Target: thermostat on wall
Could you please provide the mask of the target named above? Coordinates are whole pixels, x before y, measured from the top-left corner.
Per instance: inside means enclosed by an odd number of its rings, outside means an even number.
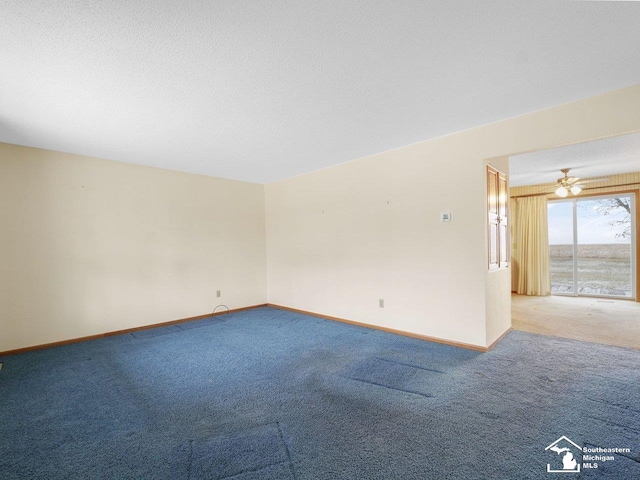
[[[441,222],[449,222],[453,220],[453,216],[452,212],[443,212],[445,213],[441,213]]]

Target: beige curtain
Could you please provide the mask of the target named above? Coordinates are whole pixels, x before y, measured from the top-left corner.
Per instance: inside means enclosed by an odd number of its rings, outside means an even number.
[[[548,239],[547,206],[546,197],[542,196],[516,198],[516,223],[515,227],[516,251],[516,258],[514,259],[518,266],[517,286],[516,290],[518,294],[538,296],[545,296],[550,294],[549,248]]]

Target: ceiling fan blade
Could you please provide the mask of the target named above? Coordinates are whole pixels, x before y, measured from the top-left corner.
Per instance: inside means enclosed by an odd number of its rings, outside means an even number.
[[[608,177],[600,177],[596,178],[591,178],[582,180],[578,183],[583,184],[587,183],[604,182],[608,181],[611,179]]]

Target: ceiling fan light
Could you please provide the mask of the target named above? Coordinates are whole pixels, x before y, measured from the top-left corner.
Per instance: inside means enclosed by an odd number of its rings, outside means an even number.
[[[555,190],[555,194],[561,197],[565,197],[568,195],[568,191],[565,187],[561,186]]]
[[[580,186],[576,185],[575,185],[570,188],[572,195],[578,195],[580,192],[581,194],[582,189]]]

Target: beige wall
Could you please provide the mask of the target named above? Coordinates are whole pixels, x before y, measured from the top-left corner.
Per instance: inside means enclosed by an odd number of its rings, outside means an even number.
[[[47,343],[204,314],[222,302],[232,308],[266,303],[264,186],[96,159],[0,143],[0,265],[0,351]],[[217,289],[222,290],[222,298],[215,298]]]
[[[326,169],[266,185],[267,259],[268,300],[272,303],[405,331],[485,347],[510,323],[504,307],[486,306],[504,289],[509,290],[509,278],[488,278],[486,270],[485,199],[485,159],[532,151],[640,130],[640,85],[375,155]],[[450,223],[440,223],[439,212],[452,211],[455,219]],[[385,298],[385,309],[378,308],[379,298]]]
[[[469,198],[484,198],[483,165],[481,161],[473,168],[452,168],[450,153],[440,147],[444,141],[411,147],[409,152],[397,150],[280,182],[267,185],[268,299],[272,303],[410,332],[475,344],[483,344],[485,340],[484,315],[477,315],[476,305],[484,305],[484,242],[469,242],[468,232],[485,228],[483,202],[470,203]],[[454,221],[446,224],[439,221],[440,212],[453,212]],[[467,189],[466,195],[451,187],[450,178]],[[419,147],[435,144],[436,149],[423,151]],[[378,308],[378,299],[385,299],[385,309]]]
[[[0,267],[0,351],[131,328],[205,313],[221,302],[233,308],[268,302],[481,347],[487,346],[510,325],[503,272],[487,273],[485,164],[488,159],[606,137],[640,130],[640,85],[636,86],[394,150],[264,186],[150,168],[4,144],[0,144]],[[453,211],[454,222],[441,223],[439,213]],[[222,299],[214,298],[217,288],[223,291]],[[385,309],[377,307],[380,298],[385,299]]]

